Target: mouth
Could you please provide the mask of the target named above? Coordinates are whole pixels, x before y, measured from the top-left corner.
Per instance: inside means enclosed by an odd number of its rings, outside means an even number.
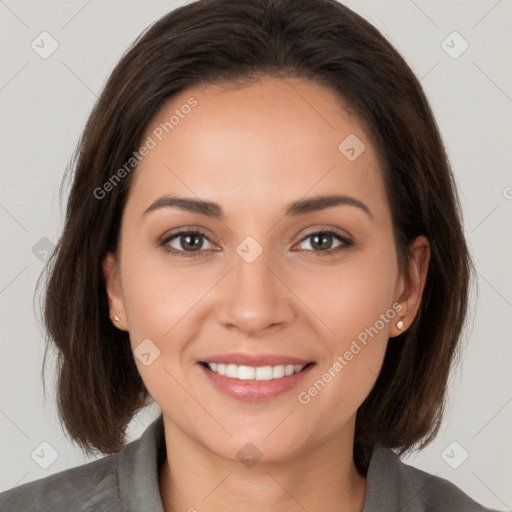
[[[266,381],[280,379],[297,374],[301,372],[308,367],[314,364],[313,362],[295,365],[289,364],[285,365],[283,364],[275,365],[257,366],[239,365],[231,363],[218,363],[201,361],[200,364],[212,372],[218,375],[234,379],[241,380]]]
[[[316,362],[282,356],[265,356],[232,354],[220,356],[209,357],[208,360],[198,361],[198,366],[206,378],[206,382],[222,394],[234,399],[252,402],[267,401],[277,397],[296,387],[315,366]]]

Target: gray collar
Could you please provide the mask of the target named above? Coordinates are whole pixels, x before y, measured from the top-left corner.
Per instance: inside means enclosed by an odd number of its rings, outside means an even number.
[[[129,444],[119,453],[118,477],[120,498],[123,512],[138,512],[149,509],[153,512],[164,512],[159,489],[159,468],[165,457],[166,450],[164,432],[163,415],[161,415],[149,425],[139,440]]]
[[[436,511],[445,510],[467,512],[474,511],[479,512],[487,510],[472,500],[458,488],[447,481],[403,463],[395,453],[389,448],[380,447],[373,450],[367,474],[367,487],[365,504],[362,512],[389,512],[403,511],[412,512],[428,510]],[[120,453],[117,478],[123,512],[139,512],[144,509],[154,512],[164,512],[159,489],[159,468],[165,458],[166,451],[163,420],[162,414],[147,427],[140,440],[128,444]]]

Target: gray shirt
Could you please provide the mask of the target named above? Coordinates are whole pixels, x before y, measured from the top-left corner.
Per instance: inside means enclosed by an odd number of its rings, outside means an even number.
[[[146,430],[140,438],[128,444],[118,453],[19,486],[0,494],[0,512],[7,512],[112,512],[116,511],[129,512],[164,512],[159,491],[159,467],[165,456],[165,444],[163,418],[161,414]],[[379,448],[373,451],[367,475],[367,490],[363,512],[421,512],[484,512],[489,510],[479,505],[454,485],[443,479],[429,474],[405,464],[388,448]]]

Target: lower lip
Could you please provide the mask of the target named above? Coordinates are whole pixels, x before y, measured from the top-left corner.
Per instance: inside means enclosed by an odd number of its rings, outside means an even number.
[[[298,373],[280,378],[265,381],[247,380],[242,380],[224,376],[217,373],[213,372],[201,364],[198,364],[206,376],[216,389],[228,396],[237,399],[250,402],[267,401],[275,398],[296,387],[316,365],[312,364]]]

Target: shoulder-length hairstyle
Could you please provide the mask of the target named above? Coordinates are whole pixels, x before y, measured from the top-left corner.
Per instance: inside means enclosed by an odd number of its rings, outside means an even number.
[[[241,80],[258,75],[309,79],[333,90],[364,125],[379,154],[393,221],[397,254],[402,270],[407,260],[409,243],[421,234],[430,241],[431,260],[419,312],[409,329],[389,342],[381,372],[371,392],[358,410],[353,454],[358,469],[365,472],[373,447],[383,445],[402,453],[431,442],[440,427],[449,372],[454,361],[465,320],[472,266],[463,232],[460,206],[449,162],[432,112],[419,82],[402,57],[374,26],[352,11],[334,0],[201,0],[177,8],[153,24],[130,47],[111,74],[89,118],[67,173],[72,179],[63,233],[45,269],[44,321],[47,332],[45,362],[49,347],[56,347],[58,368],[57,397],[60,418],[73,441],[87,453],[115,454],[126,444],[126,427],[135,413],[151,401],[135,365],[128,334],[112,326],[101,263],[107,252],[116,252],[123,210],[136,168],[106,190],[104,186],[138,149],[147,126],[166,101],[187,88],[203,84]]]

